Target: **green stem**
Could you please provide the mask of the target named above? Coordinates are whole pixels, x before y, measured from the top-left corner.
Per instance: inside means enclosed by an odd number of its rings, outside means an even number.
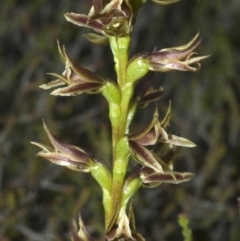
[[[110,36],[109,35],[109,39],[111,48],[114,58],[115,65],[115,69],[117,74],[117,80],[120,88],[122,88],[124,85],[126,81],[126,68],[128,61],[129,50],[130,40],[130,36],[127,36],[122,38],[118,38]]]
[[[119,108],[115,108],[114,113],[115,118],[111,120],[112,128],[112,137],[113,159],[112,187],[111,193],[113,209],[112,212],[112,221],[108,225],[114,224],[115,220],[113,220],[118,218],[118,213],[121,207],[122,199],[123,192],[124,180],[127,170],[130,153],[128,145],[128,141],[126,135],[128,132],[128,115],[130,102],[133,94],[133,84],[126,81],[126,67],[128,63],[129,48],[130,40],[130,35],[122,38],[109,37],[110,43],[114,58],[115,64],[115,68],[117,76],[117,81],[120,93],[121,93],[121,100],[119,104]],[[111,112],[111,103],[110,106],[110,114]],[[108,229],[112,227],[106,227]]]
[[[108,193],[104,194],[105,214],[106,232],[110,231],[113,225],[118,223],[121,218],[121,213],[125,211],[128,202],[131,197],[141,185],[141,181],[139,180],[131,187],[124,186],[125,178],[128,166],[130,152],[127,135],[129,132],[129,126],[135,114],[137,105],[131,102],[134,92],[134,82],[139,78],[143,76],[147,73],[148,69],[143,59],[137,59],[129,64],[128,59],[129,52],[130,36],[119,38],[109,36],[109,41],[114,58],[116,74],[117,74],[117,83],[107,79],[102,92],[109,104],[109,116],[112,128],[112,162],[113,166],[112,175],[112,179],[109,197]]]

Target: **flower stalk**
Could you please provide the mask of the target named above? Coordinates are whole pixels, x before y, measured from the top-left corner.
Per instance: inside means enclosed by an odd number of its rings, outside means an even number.
[[[64,96],[74,96],[80,94],[102,94],[105,98],[109,105],[109,118],[111,123],[112,139],[112,160],[104,160],[80,148],[61,141],[50,132],[44,121],[43,124],[53,148],[35,142],[31,142],[42,149],[37,155],[46,159],[58,165],[67,167],[75,171],[89,172],[99,185],[103,194],[103,204],[105,215],[105,237],[108,241],[113,240],[136,240],[143,241],[144,239],[136,230],[132,205],[132,199],[135,193],[142,187],[156,187],[163,183],[178,184],[192,179],[194,174],[187,172],[181,173],[174,170],[174,163],[177,158],[177,147],[195,147],[194,143],[185,138],[169,133],[171,109],[171,102],[163,119],[159,120],[157,103],[151,120],[147,125],[135,132],[130,131],[131,122],[139,108],[145,108],[150,104],[159,100],[164,92],[163,88],[156,89],[152,88],[153,80],[153,72],[182,71],[196,71],[200,69],[200,61],[209,56],[194,56],[198,53],[193,52],[201,42],[198,32],[186,45],[147,52],[137,53],[129,60],[129,52],[132,30],[137,19],[138,11],[147,0],[93,0],[93,4],[88,14],[65,13],[66,20],[74,24],[92,29],[97,32],[84,35],[91,43],[100,45],[109,44],[112,51],[116,74],[116,81],[98,75],[87,68],[75,64],[68,55],[66,49],[58,44],[58,50],[65,69],[62,74],[49,73],[57,79],[39,87],[46,89],[57,88],[50,94]],[[79,220],[79,232],[75,220],[72,225],[72,241],[89,241],[93,239],[86,229],[80,215]],[[152,2],[165,5],[177,2],[179,0],[152,0]],[[128,168],[131,156],[137,163],[132,169]]]

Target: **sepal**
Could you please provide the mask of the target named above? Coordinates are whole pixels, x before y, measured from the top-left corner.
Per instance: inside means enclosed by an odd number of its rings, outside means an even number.
[[[166,183],[177,184],[191,180],[195,175],[192,173],[185,172],[187,173],[173,172],[170,173],[166,172],[161,172],[163,173],[156,172],[150,168],[144,167],[140,172],[140,178],[142,181],[145,187],[155,187],[161,184],[162,183]]]

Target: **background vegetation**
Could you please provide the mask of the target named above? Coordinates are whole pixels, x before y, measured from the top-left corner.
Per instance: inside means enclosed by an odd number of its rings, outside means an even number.
[[[76,173],[52,164],[34,156],[38,149],[28,143],[32,140],[43,143],[48,143],[47,137],[43,130],[41,121],[43,116],[52,131],[66,141],[91,151],[100,157],[110,159],[110,136],[106,101],[99,95],[62,98],[50,96],[48,91],[41,91],[38,86],[52,79],[44,73],[51,72],[63,72],[63,66],[58,55],[56,44],[57,38],[65,44],[70,56],[78,63],[104,76],[114,77],[112,58],[108,47],[94,46],[81,36],[89,30],[77,27],[65,21],[63,14],[69,11],[87,13],[92,1],[54,1],[40,0],[30,1],[2,0],[0,14],[0,241],[57,241],[68,240],[70,217],[76,217],[80,210],[90,231],[96,234],[96,239],[101,239],[101,232],[103,225],[101,202],[101,193],[93,179],[87,174]],[[174,72],[155,75],[156,86],[162,85],[166,91],[159,103],[160,114],[164,112],[171,98],[173,107],[171,126],[174,133],[179,134],[195,142],[199,146],[193,149],[181,150],[182,155],[176,163],[176,170],[189,171],[197,174],[191,182],[181,185],[162,185],[156,189],[141,189],[134,200],[138,229],[149,241],[182,240],[180,227],[177,223],[177,218],[180,213],[185,213],[189,218],[195,241],[239,241],[239,217],[236,198],[240,196],[240,65],[240,37],[239,33],[240,13],[240,4],[238,0],[226,1],[222,0],[211,1],[184,0],[178,4],[162,7],[148,2],[140,12],[139,20],[134,31],[131,54],[142,50],[151,51],[155,46],[159,49],[187,43],[200,28],[203,41],[198,50],[201,55],[212,54],[211,58],[204,61],[201,71],[196,73],[184,73]],[[136,119],[134,128],[140,127],[149,120],[152,107],[142,111]]]

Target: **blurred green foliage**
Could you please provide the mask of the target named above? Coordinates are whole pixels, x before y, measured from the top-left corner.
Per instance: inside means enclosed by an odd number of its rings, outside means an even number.
[[[103,76],[115,78],[111,54],[108,47],[94,46],[81,36],[89,30],[77,27],[65,21],[63,14],[70,11],[88,13],[92,1],[48,1],[44,0],[28,1],[2,0],[0,12],[0,170],[0,240],[7,241],[51,241],[69,240],[69,225],[71,217],[76,217],[80,211],[91,233],[100,239],[103,223],[100,190],[89,175],[76,173],[54,165],[35,156],[37,148],[29,144],[30,140],[48,144],[47,137],[43,130],[41,120],[43,116],[51,130],[63,140],[86,149],[105,159],[110,160],[110,137],[109,122],[107,118],[107,104],[101,96],[85,96],[62,98],[50,96],[48,92],[40,90],[38,86],[52,79],[44,73],[51,72],[63,72],[63,66],[58,55],[56,43],[57,38],[64,44],[73,60]],[[184,44],[200,29],[203,40],[198,50],[201,55],[212,54],[211,58],[204,61],[199,73],[184,73],[174,72],[155,75],[156,86],[162,85],[165,90],[164,98],[159,102],[160,115],[167,108],[168,100],[172,100],[172,115],[171,127],[173,131],[195,142],[199,147],[183,152],[175,166],[175,170],[192,172],[197,175],[191,182],[181,185],[163,185],[156,189],[142,189],[134,200],[137,228],[149,241],[182,240],[180,227],[177,222],[178,214],[184,212],[188,217],[194,241],[237,241],[239,236],[239,221],[237,205],[237,199],[240,195],[240,83],[239,77],[240,69],[240,37],[239,33],[240,13],[240,4],[239,0],[225,1],[184,0],[177,4],[161,7],[148,2],[140,12],[134,32],[131,54],[142,50],[151,51],[156,45],[158,49]],[[143,125],[150,117],[153,109],[149,108],[138,115],[134,123],[136,128]]]

